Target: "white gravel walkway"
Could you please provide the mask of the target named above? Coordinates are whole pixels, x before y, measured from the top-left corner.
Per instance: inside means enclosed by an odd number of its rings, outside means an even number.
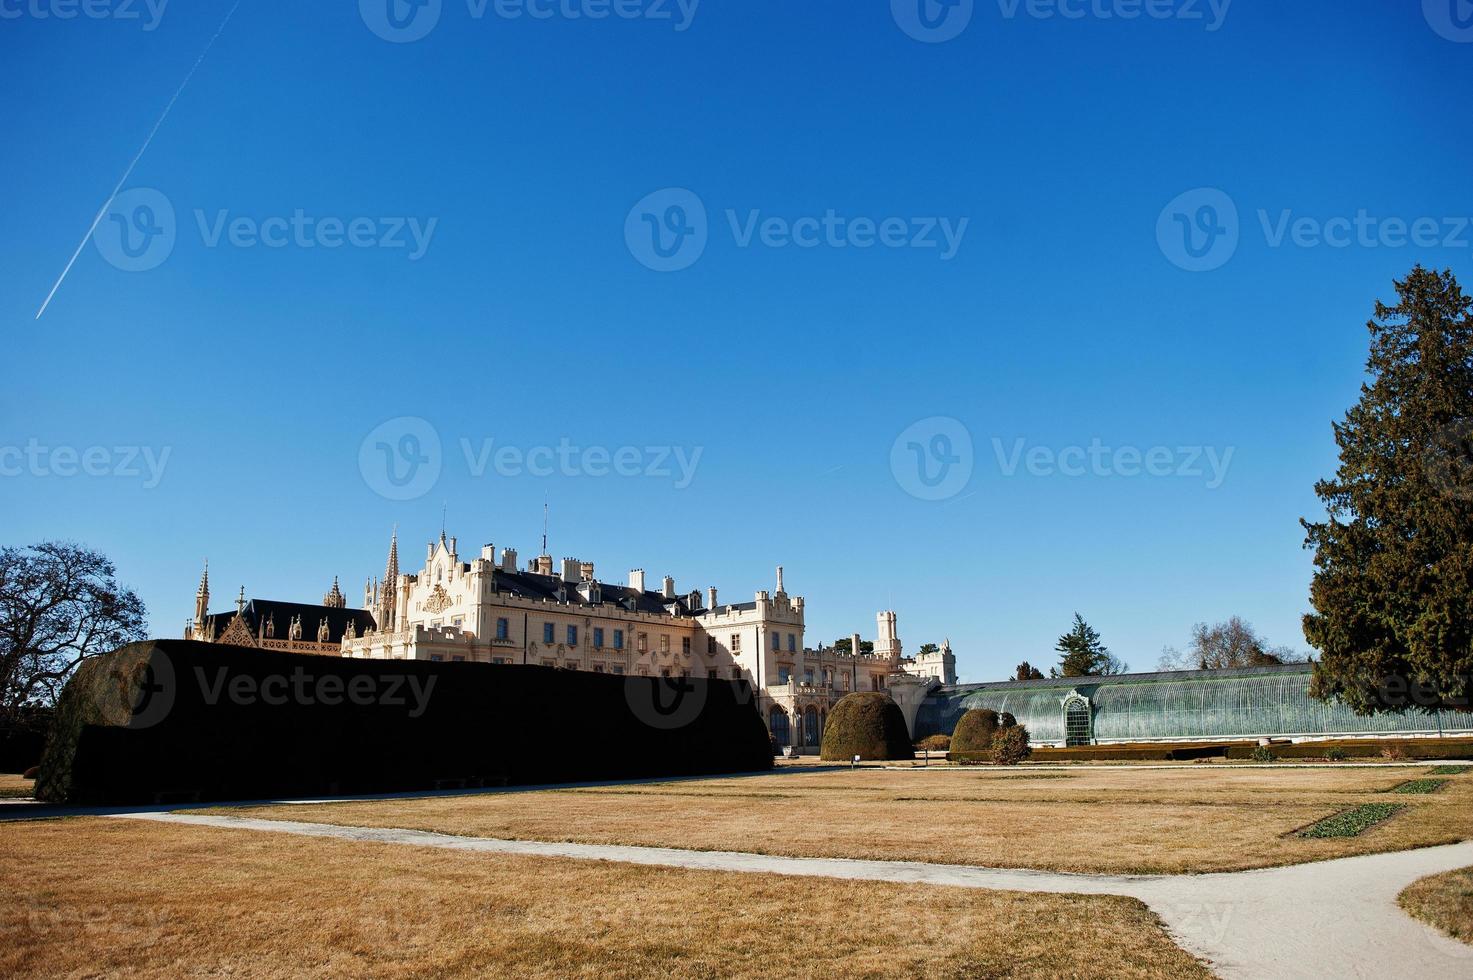
[[[1229,874],[1166,876],[1122,876],[1069,874],[894,861],[780,857],[745,853],[609,845],[516,841],[444,835],[413,830],[369,828],[179,812],[147,812],[115,815],[120,818],[496,853],[611,861],[706,870],[783,874],[1033,892],[1124,895],[1141,899],[1164,920],[1174,939],[1185,949],[1209,961],[1217,974],[1230,978],[1278,978],[1405,977],[1428,980],[1473,978],[1473,947],[1454,941],[1404,914],[1396,905],[1396,894],[1419,877],[1473,865],[1473,841],[1454,845]],[[1098,963],[1101,973],[1108,976],[1108,964]]]

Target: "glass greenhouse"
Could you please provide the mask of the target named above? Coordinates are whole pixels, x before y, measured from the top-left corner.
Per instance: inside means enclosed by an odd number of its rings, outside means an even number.
[[[1028,728],[1035,744],[1077,745],[1118,742],[1242,739],[1265,737],[1313,737],[1467,732],[1473,729],[1473,716],[1465,713],[1409,711],[1403,715],[1359,716],[1343,704],[1319,702],[1308,695],[1312,669],[1307,663],[1271,667],[1002,682],[939,688],[926,698],[916,717],[916,735],[949,734],[965,711],[980,707],[1009,713]]]

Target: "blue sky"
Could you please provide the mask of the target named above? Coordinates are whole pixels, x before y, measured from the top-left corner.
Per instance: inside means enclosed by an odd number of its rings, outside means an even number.
[[[1004,677],[1021,658],[1046,663],[1076,609],[1135,667],[1147,668],[1198,621],[1244,615],[1274,642],[1299,647],[1311,566],[1297,519],[1320,512],[1311,485],[1335,465],[1330,425],[1358,395],[1371,304],[1417,261],[1473,276],[1472,136],[1461,111],[1473,74],[1473,11],[1445,2],[1169,2],[1133,19],[1129,0],[1048,5],[979,0],[926,39],[906,0],[707,0],[695,7],[624,0],[624,16],[590,19],[600,0],[562,0],[542,19],[525,6],[445,0],[420,40],[385,41],[384,0],[282,6],[242,0],[39,321],[35,313],[144,137],[230,7],[217,0],[95,7],[103,16],[58,17],[67,0],[0,1],[1,108],[0,312],[8,332],[0,412],[0,503],[6,544],[63,536],[103,549],[146,602],[157,634],[178,635],[206,555],[220,605],[230,592],[312,601],[340,574],[351,599],[382,565],[392,524],[415,559],[446,513],[465,553],[487,541],[535,555],[547,500],[553,553],[593,560],[608,580],[634,568],[746,599],[784,563],[790,590],[808,597],[810,643],[875,628],[874,611],[894,607],[908,648],[950,635],[965,679]],[[373,462],[421,430],[422,418],[441,449],[402,493]],[[131,271],[119,235],[165,220],[152,193],[173,211],[172,248]],[[653,226],[704,232],[676,240],[676,271],[654,270]],[[537,476],[523,456],[562,446],[571,464]]]

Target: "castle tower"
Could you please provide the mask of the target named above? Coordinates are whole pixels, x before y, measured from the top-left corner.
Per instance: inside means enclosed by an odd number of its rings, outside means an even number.
[[[901,642],[898,637],[896,623],[897,619],[895,611],[882,611],[877,614],[877,638],[874,651],[876,656],[885,658],[893,665],[898,665],[902,652]]]
[[[346,597],[342,594],[338,579],[335,575],[331,591],[324,596],[322,605],[331,608],[346,608]]]
[[[196,593],[194,625],[194,639],[203,639],[208,615],[209,592],[208,573],[208,562],[206,558],[201,581]]]

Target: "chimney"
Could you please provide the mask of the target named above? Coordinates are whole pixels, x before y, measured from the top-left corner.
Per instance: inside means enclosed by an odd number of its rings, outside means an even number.
[[[580,580],[586,581],[590,581],[594,580],[594,564],[591,562],[581,562],[579,566],[579,572]]]
[[[502,550],[502,570],[506,572],[513,573],[517,571],[517,551],[511,548],[507,548]]]
[[[674,578],[668,575],[663,578],[662,587],[662,593],[665,599],[673,599],[676,595]]]
[[[856,632],[851,635],[851,653],[856,656],[859,656],[861,640],[860,634]]]
[[[717,591],[716,587],[709,587],[707,591],[708,599],[708,609],[715,611],[717,604]]]
[[[495,551],[494,544],[488,543],[482,547],[480,556],[482,560],[495,564]]]
[[[783,566],[777,566],[776,571],[776,594],[781,595],[785,595],[784,582],[784,574]]]
[[[574,558],[563,558],[561,564],[561,577],[563,581],[573,583],[579,582],[579,561]]]
[[[635,569],[630,571],[629,576],[629,588],[641,594],[645,591],[645,577],[643,569]]]

